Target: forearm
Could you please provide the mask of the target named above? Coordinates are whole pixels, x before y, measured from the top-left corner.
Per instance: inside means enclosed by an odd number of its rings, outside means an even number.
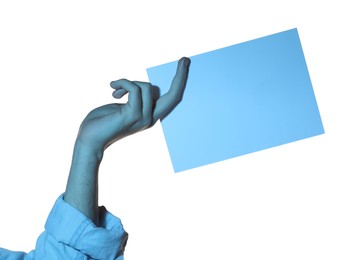
[[[94,223],[98,224],[98,170],[103,154],[103,150],[116,141],[120,139],[150,127],[156,123],[161,117],[165,117],[180,101],[186,84],[190,61],[188,58],[182,58],[178,63],[177,71],[172,81],[170,89],[168,92],[160,97],[154,97],[154,86],[147,82],[131,81],[124,79],[112,81],[110,85],[114,89],[113,96],[119,99],[129,92],[127,103],[120,103],[108,104],[94,109],[86,116],[81,125],[76,143],[64,200],[93,220]]]
[[[64,198],[65,201],[77,209],[89,218],[96,224],[98,223],[98,171],[100,163],[102,159],[103,152],[101,153],[95,152],[91,149],[82,145],[77,141],[76,141],[74,149],[72,161]]]

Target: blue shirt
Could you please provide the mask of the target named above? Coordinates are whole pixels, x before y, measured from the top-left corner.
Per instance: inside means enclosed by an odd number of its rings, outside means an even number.
[[[95,259],[106,260],[124,260],[123,253],[128,238],[128,234],[124,230],[120,219],[116,217],[109,212],[102,206],[99,211],[100,217],[100,224],[97,226],[88,218],[79,211],[67,203],[63,199],[62,194],[55,203],[49,215],[45,225],[45,230],[37,239],[35,250],[28,253],[22,252],[15,252],[0,248],[0,260],[41,260],[45,259],[52,260],[74,260],[78,259],[83,260]]]

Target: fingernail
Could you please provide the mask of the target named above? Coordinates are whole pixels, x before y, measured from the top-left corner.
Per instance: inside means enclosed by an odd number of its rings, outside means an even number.
[[[189,67],[189,66],[191,62],[189,58],[185,58],[185,66]]]

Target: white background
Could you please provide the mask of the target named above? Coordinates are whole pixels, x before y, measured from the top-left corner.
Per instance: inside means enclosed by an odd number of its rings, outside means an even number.
[[[354,259],[354,234],[353,97],[353,14],[348,1],[242,1],[144,1],[0,1],[0,116],[1,120],[0,223],[0,246],[8,249],[28,251],[34,248],[37,236],[41,233],[47,216],[57,196],[64,191],[70,164],[73,146],[79,125],[86,114],[95,107],[116,101],[111,97],[110,81],[122,78],[147,81],[146,68],[271,34],[294,28],[298,29],[326,134],[181,173],[174,174],[160,124],[151,129],[123,140],[108,149],[100,169],[100,202],[121,219],[130,236],[126,250],[126,259],[183,260],[250,259]],[[214,88],[215,99],[219,92]]]

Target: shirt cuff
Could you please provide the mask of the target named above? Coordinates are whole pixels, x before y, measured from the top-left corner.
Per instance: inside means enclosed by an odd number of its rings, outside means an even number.
[[[69,204],[64,201],[62,193],[55,203],[48,217],[45,227],[46,231],[54,237],[57,241],[65,244],[95,259],[116,259],[118,256],[123,255],[125,245],[127,241],[128,235],[124,230],[120,219],[116,217],[109,212],[102,206],[99,210],[99,216],[100,222],[98,226],[97,226],[87,217]]]

